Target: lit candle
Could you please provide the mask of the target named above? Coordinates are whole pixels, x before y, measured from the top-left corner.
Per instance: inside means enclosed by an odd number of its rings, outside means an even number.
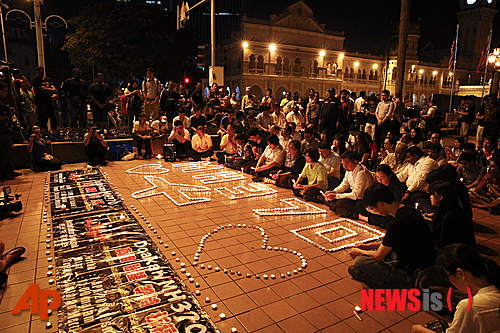
[[[125,222],[126,218],[127,217],[123,214],[121,214],[120,217],[120,222]]]
[[[61,210],[65,211],[66,209],[66,205],[65,204],[61,204],[60,208],[61,206]]]

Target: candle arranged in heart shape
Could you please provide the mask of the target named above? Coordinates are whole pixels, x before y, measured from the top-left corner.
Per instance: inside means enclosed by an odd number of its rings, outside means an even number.
[[[205,246],[207,239],[217,233],[226,230],[236,228],[241,228],[254,229],[261,232],[260,233],[262,240],[261,250],[275,251],[279,251],[292,254],[298,257],[301,262],[300,266],[292,270],[293,274],[297,274],[307,267],[307,261],[301,253],[291,249],[282,247],[268,245],[269,236],[268,236],[263,228],[255,225],[239,224],[234,224],[230,223],[230,224],[219,226],[206,234],[202,237],[197,250],[193,258],[193,266],[197,266],[201,254]],[[253,276],[258,279],[261,277],[257,274],[253,274],[237,271],[238,276],[246,275],[248,277]],[[278,273],[281,278],[290,277],[292,274],[289,270],[286,274],[282,273]],[[236,273],[232,270],[222,269],[224,273],[232,275]],[[269,276],[273,279],[277,278],[275,274],[264,274],[263,277],[266,278]],[[204,270],[205,265],[201,263],[200,268]],[[215,271],[219,271],[217,266]]]

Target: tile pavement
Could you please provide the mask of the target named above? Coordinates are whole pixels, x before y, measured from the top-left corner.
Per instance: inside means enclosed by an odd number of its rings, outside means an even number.
[[[293,236],[288,230],[338,218],[331,210],[326,215],[261,217],[253,213],[251,209],[278,207],[280,199],[292,197],[291,191],[280,189],[271,196],[232,200],[212,190],[210,202],[178,207],[164,196],[136,200],[132,198],[131,193],[150,186],[140,175],[125,174],[125,170],[143,163],[144,161],[111,162],[104,168],[129,207],[133,204],[148,219],[169,246],[161,249],[182,278],[186,276],[180,272],[180,262],[184,262],[189,273],[201,284],[197,289],[185,279],[190,290],[201,289],[199,301],[222,332],[230,332],[233,327],[242,332],[408,332],[413,323],[425,323],[434,318],[425,312],[373,312],[360,314],[363,320],[359,321],[353,313],[354,306],[359,304],[361,284],[350,278],[346,270],[352,261],[345,251],[328,254]],[[0,221],[0,237],[6,244],[7,249],[17,246],[27,247],[26,260],[10,267],[7,287],[0,294],[0,332],[57,332],[57,320],[55,315],[49,317],[54,326],[47,330],[45,322],[25,311],[18,315],[9,314],[29,283],[40,283],[42,288],[48,287],[47,262],[45,253],[46,226],[41,223],[44,176],[24,169],[22,176],[1,185],[10,185],[13,193],[21,193],[24,208],[20,216]],[[291,248],[302,253],[309,263],[307,269],[284,279],[280,278],[280,273],[291,272],[301,264],[295,255],[261,249],[262,239],[258,230],[239,228],[221,231],[208,238],[197,266],[193,266],[193,256],[203,235],[214,228],[229,223],[252,224],[264,228],[269,237],[268,245]],[[476,235],[480,250],[499,263],[500,237],[500,218],[475,209]],[[171,168],[170,163],[161,162],[171,171],[162,176],[177,183],[199,184],[192,176]],[[215,271],[217,266],[228,270],[277,275],[276,279],[258,279]],[[206,296],[219,306],[215,311],[204,301]],[[236,181],[223,186],[236,186],[246,182]],[[153,241],[158,241],[157,235],[147,229]],[[84,167],[84,164],[72,164],[64,168]],[[218,318],[222,311],[228,319],[222,321]],[[212,189],[221,184],[206,185]],[[247,183],[251,181],[247,174]]]

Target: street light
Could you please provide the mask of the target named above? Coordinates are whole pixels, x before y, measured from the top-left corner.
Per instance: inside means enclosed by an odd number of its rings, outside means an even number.
[[[244,48],[248,48],[249,44],[247,41],[243,41],[245,42],[242,42],[242,47]]]
[[[419,71],[419,74],[423,74],[424,72],[423,68],[422,70],[421,68]]]
[[[272,53],[273,52],[277,50],[277,48],[276,44],[273,43],[269,45],[269,49]]]
[[[48,23],[49,19],[59,19],[63,22],[66,29],[68,28],[67,22],[61,16],[57,15],[51,15],[47,16],[44,22],[42,22],[40,11],[40,7],[43,3],[43,0],[32,0],[34,7],[34,21],[32,21],[30,16],[25,12],[21,10],[17,9],[13,9],[8,12],[7,13],[5,18],[7,21],[9,14],[16,13],[16,12],[22,14],[27,17],[31,30],[34,26],[36,33],[37,48],[38,60],[38,66],[45,68],[44,48],[43,41],[43,29],[47,30]],[[56,28],[62,25],[57,22],[51,24]]]
[[[378,64],[373,64],[372,67],[373,69],[377,69],[378,68]]]
[[[322,58],[323,57],[326,55],[326,51],[324,50],[320,50],[319,54]]]
[[[354,64],[354,67],[359,67],[360,64],[357,60]]]
[[[433,71],[432,74],[433,75],[435,76],[439,73],[437,71]]]

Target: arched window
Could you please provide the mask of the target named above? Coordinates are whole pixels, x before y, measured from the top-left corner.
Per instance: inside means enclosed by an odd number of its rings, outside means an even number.
[[[369,79],[370,80],[374,80],[373,70],[370,70]]]
[[[378,80],[378,70],[375,70],[374,75],[374,80]]]
[[[354,70],[352,66],[350,69],[349,79],[350,78],[354,78]]]
[[[345,70],[345,75],[344,73],[345,78],[349,78],[349,68],[346,67]]]
[[[255,70],[256,66],[256,58],[254,54],[251,54],[249,58],[249,70],[251,71]]]
[[[259,71],[263,71],[264,69],[264,57],[261,55],[260,54],[257,58],[257,70]]]
[[[317,75],[315,76],[319,75],[319,72],[318,63],[315,59],[312,64],[312,70],[313,74]]]
[[[300,96],[300,92],[299,91],[295,91],[293,94],[293,98],[296,102]]]
[[[366,80],[366,70],[363,69],[362,74],[362,79],[365,80]]]
[[[290,62],[289,58],[285,58],[284,61],[283,66],[283,70],[284,74],[289,74],[290,72]]]
[[[283,68],[282,58],[279,55],[276,60],[276,65],[275,70],[276,74],[282,74]]]
[[[358,80],[361,79],[362,75],[361,69],[358,69],[357,74],[356,80],[357,78]]]
[[[293,74],[296,75],[302,75],[302,66],[301,59],[297,57],[294,61]]]
[[[428,83],[428,79],[427,75],[425,75],[424,80],[424,84],[427,84]]]

